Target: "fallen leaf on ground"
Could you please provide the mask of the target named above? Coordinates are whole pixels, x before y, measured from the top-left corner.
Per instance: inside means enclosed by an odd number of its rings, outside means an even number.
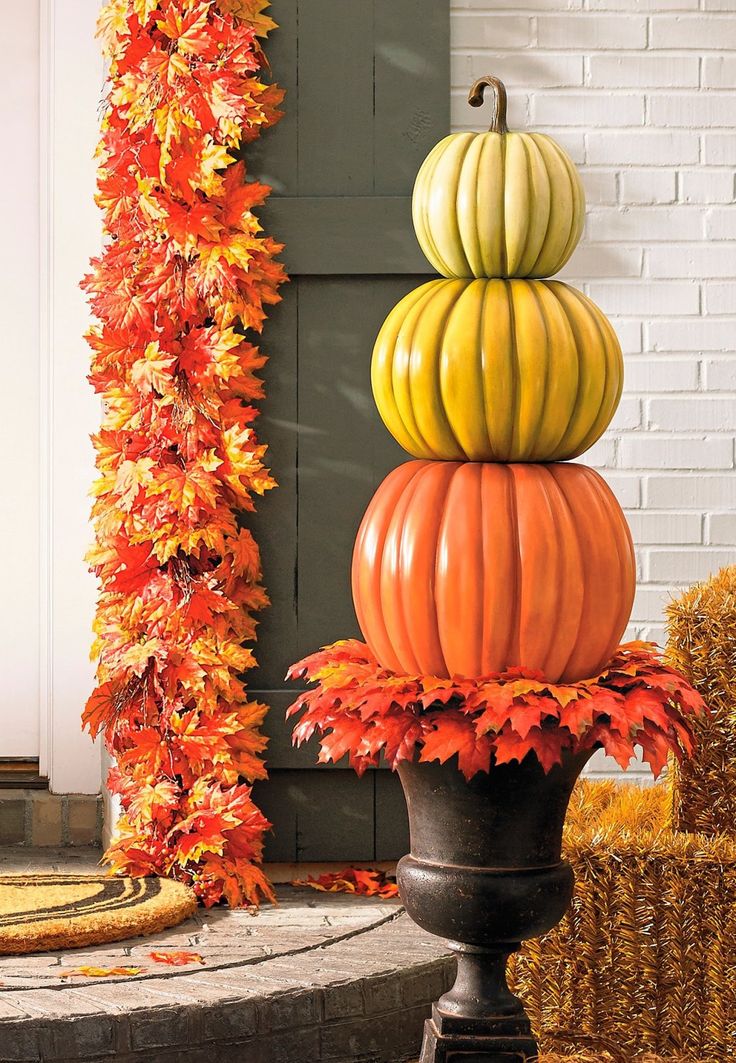
[[[142,971],[142,967],[122,967],[124,966],[106,968],[102,967],[86,966],[78,968],[61,972],[61,977],[73,977],[77,976],[86,977],[131,976],[139,975]]]
[[[317,878],[310,876],[305,880],[295,880],[291,882],[291,886],[306,886],[322,892],[342,892],[365,896],[377,896],[386,899],[398,896],[398,888],[394,878],[379,870],[349,868],[339,872],[323,874]]]
[[[204,959],[198,952],[186,950],[178,950],[176,951],[153,951],[148,954],[151,959],[158,963],[174,966],[182,966],[193,963],[197,963],[204,964]]]

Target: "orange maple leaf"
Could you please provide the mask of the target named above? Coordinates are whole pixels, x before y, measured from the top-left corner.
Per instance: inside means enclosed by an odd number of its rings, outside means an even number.
[[[290,885],[297,887],[308,887],[321,892],[344,892],[364,896],[379,896],[386,899],[398,896],[398,887],[394,879],[381,870],[349,868],[339,872],[326,873],[316,878],[310,876],[305,880],[293,880]]]
[[[149,958],[158,963],[173,966],[183,966],[194,963],[204,964],[205,962],[200,953],[194,951],[184,950],[176,950],[166,951],[160,950],[148,953]]]

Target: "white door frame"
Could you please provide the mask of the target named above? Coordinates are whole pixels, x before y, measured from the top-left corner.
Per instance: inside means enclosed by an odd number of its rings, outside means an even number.
[[[83,559],[91,540],[89,489],[95,472],[89,434],[99,426],[100,404],[86,380],[90,354],[83,337],[90,316],[79,282],[100,245],[101,215],[93,200],[95,165],[92,157],[99,134],[99,106],[104,84],[104,67],[99,43],[94,36],[100,0],[40,0],[41,88],[40,159],[41,171],[41,420],[42,442],[41,556],[40,771],[48,776],[52,792],[93,793],[100,791],[100,751],[81,730],[81,711],[93,687],[93,666],[88,662],[96,587]]]

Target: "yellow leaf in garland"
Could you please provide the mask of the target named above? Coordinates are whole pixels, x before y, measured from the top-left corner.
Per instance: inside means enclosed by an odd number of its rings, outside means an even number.
[[[150,17],[159,6],[159,0],[133,0],[133,9],[142,26],[146,25]]]
[[[115,483],[115,492],[119,497],[119,505],[126,510],[130,510],[137,498],[140,490],[153,481],[152,471],[154,464],[152,458],[144,457],[137,461],[125,460],[120,466]]]
[[[97,30],[96,35],[102,39],[104,52],[108,56],[112,54],[118,37],[130,34],[127,22],[128,8],[128,0],[110,0],[100,11],[97,22]]]
[[[216,0],[217,6],[221,11],[229,13],[253,26],[256,35],[265,37],[272,29],[276,28],[276,23],[269,17],[261,13],[270,6],[270,0]]]
[[[158,29],[168,37],[173,45],[182,53],[195,53],[207,47],[209,39],[208,28],[208,22],[210,3],[202,3],[195,7],[192,3],[187,6],[184,11],[177,11],[175,4],[170,4],[167,9],[165,17],[156,23]]]
[[[237,160],[228,151],[226,147],[215,143],[211,138],[207,138],[200,156],[201,188],[206,195],[217,195],[221,188],[221,179],[217,172],[224,169]]]
[[[168,355],[160,350],[158,341],[154,341],[146,346],[143,357],[134,362],[131,368],[131,378],[134,385],[141,391],[154,389],[161,395],[165,394],[173,385],[173,375],[171,371],[176,362],[176,357]]]
[[[105,967],[85,966],[74,969],[61,971],[60,978],[73,977],[100,978],[114,976],[135,976],[141,974],[143,969],[141,967],[129,966],[120,966],[105,968]]]

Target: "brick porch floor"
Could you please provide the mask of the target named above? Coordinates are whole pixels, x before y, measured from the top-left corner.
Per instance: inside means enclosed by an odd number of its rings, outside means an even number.
[[[416,1057],[428,1004],[446,987],[453,966],[441,943],[416,929],[397,902],[319,894],[286,886],[278,888],[279,904],[258,911],[200,910],[193,919],[158,936],[91,948],[0,959],[0,1063],[111,1063],[318,1063],[392,1063]],[[7,850],[0,851],[0,871],[25,870],[95,871],[98,855],[95,850]],[[188,948],[201,953],[205,964],[182,968],[163,967],[149,959],[148,952],[162,948]],[[132,978],[64,978],[64,971],[85,966],[141,966],[144,972]]]

